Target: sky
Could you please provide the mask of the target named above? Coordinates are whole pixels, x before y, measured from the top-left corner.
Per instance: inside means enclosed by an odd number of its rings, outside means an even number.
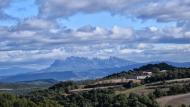
[[[79,0],[4,0],[0,0],[0,65],[9,65],[35,67],[45,67],[53,61],[57,59],[64,59],[71,56],[75,56],[93,58],[106,58],[113,56],[137,62],[160,61],[186,62],[190,61],[190,0]]]

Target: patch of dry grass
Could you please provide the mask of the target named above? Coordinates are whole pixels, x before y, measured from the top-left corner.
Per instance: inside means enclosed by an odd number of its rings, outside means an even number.
[[[182,104],[186,104],[184,105],[189,106],[190,104],[190,93],[186,94],[182,94],[178,95],[168,96],[157,99],[157,101],[160,105],[160,107],[168,107],[166,106],[171,105],[173,107],[178,107],[182,105]]]
[[[118,94],[124,94],[129,95],[131,93],[136,93],[141,95],[144,94],[145,95],[149,93],[153,92],[153,89],[147,89],[145,85],[141,85],[143,86],[139,86],[134,88],[118,91],[115,92]]]

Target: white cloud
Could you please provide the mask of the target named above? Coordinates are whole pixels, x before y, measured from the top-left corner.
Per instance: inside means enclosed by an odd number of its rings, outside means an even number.
[[[103,11],[112,11],[112,13],[114,13],[118,12],[127,8],[131,5],[135,3],[141,1],[139,0],[127,0],[129,1],[123,0],[103,0],[105,1],[99,0],[90,0],[92,1],[86,0],[80,0],[80,4],[78,0],[47,0],[49,1],[43,0],[39,0],[41,1],[37,1],[41,8],[40,10],[42,17],[67,17],[80,12],[89,13]],[[63,11],[58,11],[60,10],[65,10]]]
[[[190,36],[190,11],[190,0],[117,0],[69,0],[37,0],[40,10],[39,16],[19,21],[21,22],[16,26],[8,28],[4,27],[0,27],[0,61],[20,61],[44,59],[49,59],[64,58],[68,56],[100,57],[102,58],[112,56],[120,56],[126,58],[133,59],[137,58],[144,59],[156,59],[170,57],[167,59],[178,58],[185,59],[186,55],[190,54],[189,46]],[[153,26],[137,30],[133,28],[127,27],[115,26],[112,28],[107,28],[96,26],[94,27],[89,25],[80,28],[70,29],[66,27],[59,27],[56,21],[59,18],[67,18],[78,13],[85,13],[83,14],[102,12],[102,11],[114,14],[122,15],[128,18],[131,16],[140,18],[143,21],[151,19],[161,22],[168,22],[173,21],[177,23],[177,26],[160,28]],[[8,5],[4,0],[0,0],[0,16],[5,14],[1,10]],[[187,57],[186,60],[190,60]]]
[[[116,26],[114,26],[112,30],[112,34],[111,37],[115,39],[129,39],[133,38],[134,34],[133,36],[133,30],[130,28],[124,28]]]
[[[123,49],[119,51],[121,52],[119,53],[124,54],[130,54],[139,53],[143,52],[143,50],[137,49]]]
[[[42,59],[58,59],[67,57],[67,54],[64,49],[61,49],[57,48],[59,49],[45,50],[30,50],[26,51],[22,50],[8,51],[1,51],[0,54],[1,58],[0,56],[0,62],[19,62],[30,61]]]
[[[7,36],[14,38],[19,38],[23,39],[26,38],[30,38],[36,36],[36,32],[32,31],[28,31],[27,30],[23,31],[13,32],[13,33]]]
[[[158,30],[158,28],[154,26],[153,26],[149,28],[151,32],[157,32]]]
[[[137,45],[137,49],[144,49],[144,50],[153,48],[152,44],[147,43],[149,44],[145,43],[140,43]]]
[[[39,0],[41,1],[37,1],[39,5],[40,9],[40,15],[43,17],[51,17],[49,18],[56,17],[68,17],[77,13],[94,13],[104,11],[110,12],[112,14],[117,14],[127,16],[131,15],[131,14],[143,19],[156,19],[163,22],[168,21],[172,21],[187,20],[189,21],[190,14],[189,9],[190,11],[190,1],[188,0],[137,0],[103,0],[105,1],[99,0],[80,0],[79,4],[77,0],[47,0]],[[65,11],[60,11],[60,10],[64,10]]]

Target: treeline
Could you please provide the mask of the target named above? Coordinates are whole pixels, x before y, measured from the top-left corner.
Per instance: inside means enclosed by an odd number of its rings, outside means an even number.
[[[24,96],[18,96],[7,94],[0,94],[0,107],[159,107],[157,103],[153,97],[149,96],[134,94],[130,94],[129,96],[122,94],[117,94],[111,89],[98,90],[94,90],[86,92],[72,93],[68,93],[68,91],[74,89],[78,87],[76,83],[74,82],[69,81],[67,82],[62,82],[51,87],[49,89],[36,91],[30,93]],[[126,87],[132,87],[132,84],[127,84]]]
[[[112,79],[123,78],[133,78],[136,74],[137,73],[131,70],[129,71],[124,71],[117,73],[115,73],[111,75],[109,75],[103,78],[102,80],[108,79]]]
[[[75,82],[71,81],[67,81],[65,82],[61,82],[57,84],[56,84],[49,88],[50,91],[61,93],[69,93],[70,90],[79,88],[79,85]]]
[[[155,88],[155,92],[154,90],[153,95],[157,98],[164,96],[175,95],[180,94],[184,94],[190,92],[190,83],[186,84],[184,84],[171,86],[170,85],[169,90],[165,90],[157,88],[156,90]]]
[[[8,94],[0,94],[0,107],[62,107],[62,106],[53,101],[51,101],[47,99],[46,100],[44,99],[43,101],[36,103],[30,100],[23,97],[19,97],[14,95]]]
[[[166,63],[160,63],[158,64],[151,64],[145,65],[143,66],[132,70],[119,72],[120,73],[115,73],[111,75],[105,77],[102,79],[111,79],[122,78],[126,78],[128,79],[133,78],[138,75],[143,74],[141,73],[145,71],[149,72],[152,72],[154,74],[158,74],[161,72],[159,71],[165,70],[169,71],[173,71],[177,69],[183,70],[185,69],[189,69],[187,68],[179,68],[169,65]]]
[[[130,94],[129,96],[122,94],[118,95],[116,94],[111,90],[92,90],[92,91],[80,93],[68,95],[60,95],[62,94],[57,95],[55,94],[50,97],[47,97],[42,95],[40,99],[39,96],[36,99],[36,95],[30,95],[29,99],[34,102],[41,102],[40,100],[44,99],[48,99],[47,98],[51,100],[56,101],[61,105],[65,107],[159,107],[157,103],[154,99],[154,98],[147,96],[142,96],[135,94]],[[38,93],[38,95],[40,94],[42,93]],[[35,100],[38,99],[37,101]]]
[[[150,77],[145,79],[145,81],[144,79],[145,83],[149,83],[153,82],[162,81],[175,79],[190,78],[190,69],[188,68],[176,68],[172,70],[167,70],[167,72],[160,72],[156,73]]]
[[[20,98],[16,96],[7,94],[0,94],[0,107],[36,107],[35,103],[34,103],[31,101],[24,98]]]
[[[175,67],[166,63],[162,62],[163,63],[155,64],[151,64],[145,65],[139,68],[133,70],[136,71],[149,71],[156,72],[162,70],[173,70],[178,67]]]
[[[132,81],[128,81],[130,82],[118,83],[107,83],[97,84],[87,85],[83,87],[86,88],[91,88],[104,87],[115,86],[118,87],[116,86],[120,87],[123,87],[127,89],[136,87],[142,85],[141,83],[136,83]]]
[[[56,103],[54,104],[60,105],[66,107],[158,107],[158,105],[156,101],[155,101],[153,97],[145,96],[144,95],[142,96],[135,94],[130,94],[129,96],[121,94],[120,95],[116,94],[113,90],[109,89],[99,90],[94,90],[86,92],[72,93],[67,93],[68,90],[75,88],[77,88],[77,84],[70,82],[63,82],[59,84],[57,84],[55,85],[46,90],[36,91],[31,93],[24,97],[26,98],[33,102],[35,102],[38,106],[39,104],[38,102],[50,101]],[[131,87],[133,86],[131,82],[130,84],[126,84],[126,87]]]

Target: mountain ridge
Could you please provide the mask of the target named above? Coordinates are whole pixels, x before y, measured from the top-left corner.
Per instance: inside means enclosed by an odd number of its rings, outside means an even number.
[[[136,62],[129,61],[124,59],[122,59],[115,57],[111,57],[107,59],[103,59],[95,58],[91,59],[82,57],[69,57],[64,60],[56,60],[47,68],[40,71],[45,72],[43,71],[47,72],[62,71],[71,71],[80,72],[92,70],[113,68],[116,67],[120,67],[129,65],[136,64]]]
[[[47,79],[66,80],[76,80],[93,79],[100,78],[111,74],[116,73],[123,71],[127,71],[135,69],[133,68],[138,68],[144,65],[151,64],[153,64],[162,63],[158,61],[152,62],[142,63],[138,63],[115,57],[111,57],[107,59],[102,59],[96,58],[90,59],[82,57],[69,57],[69,58],[62,60],[55,60],[50,66],[45,69],[33,72],[24,72],[19,74],[4,76],[0,76],[0,81],[5,82],[25,81],[35,80],[40,79]],[[167,64],[178,67],[190,67],[190,62],[186,62],[182,63],[172,62],[166,61]]]

